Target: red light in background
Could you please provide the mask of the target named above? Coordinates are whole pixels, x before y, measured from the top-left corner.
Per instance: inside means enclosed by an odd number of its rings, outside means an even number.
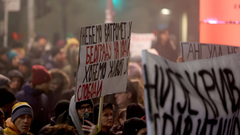
[[[203,43],[222,44],[227,45],[240,46],[240,37],[239,39],[240,31],[240,4],[240,0],[200,0],[200,42]]]

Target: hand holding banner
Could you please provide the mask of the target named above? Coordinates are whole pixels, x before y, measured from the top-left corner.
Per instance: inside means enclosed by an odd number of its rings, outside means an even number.
[[[105,95],[115,93],[122,92],[126,90],[127,77],[129,57],[130,55],[130,44],[131,30],[132,22],[120,22],[118,23],[109,23],[90,26],[82,27],[81,30],[80,41],[81,45],[80,52],[80,64],[77,75],[77,84],[75,93],[76,95],[76,101],[86,100],[86,99],[104,96]]]

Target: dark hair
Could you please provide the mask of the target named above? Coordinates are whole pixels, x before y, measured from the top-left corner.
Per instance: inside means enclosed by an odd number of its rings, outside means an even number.
[[[162,34],[168,31],[170,31],[166,28],[164,29],[163,29],[158,32],[159,34],[158,35]]]
[[[137,99],[138,95],[138,89],[137,91],[136,86],[135,88],[133,82],[130,81],[130,79],[127,80],[127,85],[126,92],[131,92],[132,94],[131,99],[131,103],[137,103],[138,101]]]
[[[77,134],[75,128],[72,126],[70,126],[66,124],[58,124],[60,125],[51,126],[48,128],[44,134],[45,135],[75,135]]]

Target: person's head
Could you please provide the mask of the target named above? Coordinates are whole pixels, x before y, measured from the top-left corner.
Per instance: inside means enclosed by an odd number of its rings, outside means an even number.
[[[146,135],[147,133],[146,126],[146,122],[143,120],[139,118],[131,118],[124,122],[124,126],[123,135]]]
[[[5,114],[1,108],[0,109],[0,127],[5,128],[5,123],[4,125],[5,121]]]
[[[14,105],[12,109],[12,113],[11,120],[16,127],[22,135],[22,133],[27,133],[30,129],[31,124],[33,119],[33,112],[31,107],[28,103],[24,102],[19,102]]]
[[[29,58],[27,57],[25,57],[19,60],[18,70],[23,74],[28,74],[30,71],[31,66],[31,62]]]
[[[134,62],[130,63],[129,62],[128,69],[129,69],[128,74],[129,79],[139,79],[139,81],[142,77],[142,70],[140,66],[136,63],[132,63]]]
[[[71,38],[67,40],[67,45],[70,52],[72,52],[70,51],[77,47],[79,47],[79,41],[75,38]]]
[[[71,103],[67,100],[61,100],[55,105],[54,110],[54,115],[56,119],[59,115],[60,115],[65,111],[69,109],[69,104]]]
[[[126,114],[126,108],[122,109],[119,109],[117,113],[117,115],[115,119],[115,125],[122,125],[126,120],[126,116],[127,112]]]
[[[5,87],[9,89],[11,89],[11,80],[7,77],[1,74],[0,75],[0,87]]]
[[[105,130],[106,131],[110,129],[113,125],[113,107],[111,103],[109,103],[105,104],[107,103],[103,104],[103,108],[101,120],[101,126],[102,130]],[[99,108],[99,104],[96,104],[94,107],[94,123],[97,124]]]
[[[37,89],[42,91],[46,93],[49,89],[50,81],[52,80],[52,76],[51,75],[46,69],[46,68],[40,65],[34,65],[32,68],[32,79],[31,84],[34,89]]]
[[[35,41],[39,43],[40,46],[45,47],[46,43],[47,45],[47,40],[45,36],[41,35],[38,35],[35,39]]]
[[[45,131],[44,135],[77,135],[75,128],[72,126],[70,126],[66,124],[59,124],[57,125],[51,126]]]
[[[70,62],[71,60],[71,54],[72,50],[73,50],[78,47],[79,47],[79,41],[75,38],[71,38],[67,40],[67,43],[65,47],[66,56],[68,61]]]
[[[83,114],[86,113],[92,113],[93,111],[93,101],[90,99],[82,101],[76,103],[76,108],[78,115],[80,119],[83,119]]]
[[[24,81],[23,76],[21,72],[17,70],[11,70],[8,74],[8,76],[11,80],[11,85],[12,89],[21,89],[21,88],[24,83]]]
[[[8,49],[6,48],[0,48],[0,59],[6,62],[8,62],[8,58],[7,55]]]
[[[18,59],[18,54],[12,51],[8,51],[7,53],[8,61],[13,65],[11,66],[17,67],[18,66],[19,58]]]
[[[127,84],[127,88],[125,92],[123,92],[115,94],[116,102],[119,108],[125,108],[131,103],[137,103],[137,89],[134,87],[132,82],[128,79]]]
[[[66,55],[63,48],[61,48],[56,46],[54,47],[53,47],[51,51],[52,55],[54,61],[59,62],[64,62],[66,57]]]
[[[165,45],[169,40],[169,33],[168,29],[164,29],[160,31],[158,35],[158,37],[163,45]]]
[[[62,91],[66,90],[70,88],[70,81],[69,77],[66,73],[59,69],[52,69],[50,70],[49,71],[50,75],[51,73],[52,79],[53,80],[51,80],[49,89],[53,92],[55,93],[56,92],[64,92]]]
[[[135,103],[131,103],[127,108],[127,114],[126,119],[129,119],[134,117],[141,118],[145,115],[145,111],[143,106],[140,104]]]

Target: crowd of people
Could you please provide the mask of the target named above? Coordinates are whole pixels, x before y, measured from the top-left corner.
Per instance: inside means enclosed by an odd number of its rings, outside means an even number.
[[[79,41],[74,37],[64,40],[59,40],[56,44],[52,45],[45,36],[37,36],[35,40],[32,44],[31,48],[26,49],[23,44],[19,42],[15,42],[11,48],[0,48],[0,134],[11,135],[20,135],[24,134],[29,135],[74,135],[78,134],[97,135],[143,135],[147,134],[146,125],[146,120],[144,102],[144,89],[142,71],[141,56],[136,56],[130,59],[128,75],[127,87],[124,92],[105,96],[101,118],[99,120],[99,98],[85,100],[78,102],[74,102],[75,95],[76,72],[78,67],[79,51]],[[159,33],[159,41],[153,44],[154,54],[162,53],[162,49],[174,50],[172,45],[167,45],[171,43],[166,37],[167,31],[165,30]],[[169,59],[176,59],[176,56],[170,55]],[[168,53],[164,52],[164,56],[167,57]],[[158,43],[163,45],[157,46]],[[183,60],[177,59],[181,62]],[[100,122],[100,128],[98,125]]]

